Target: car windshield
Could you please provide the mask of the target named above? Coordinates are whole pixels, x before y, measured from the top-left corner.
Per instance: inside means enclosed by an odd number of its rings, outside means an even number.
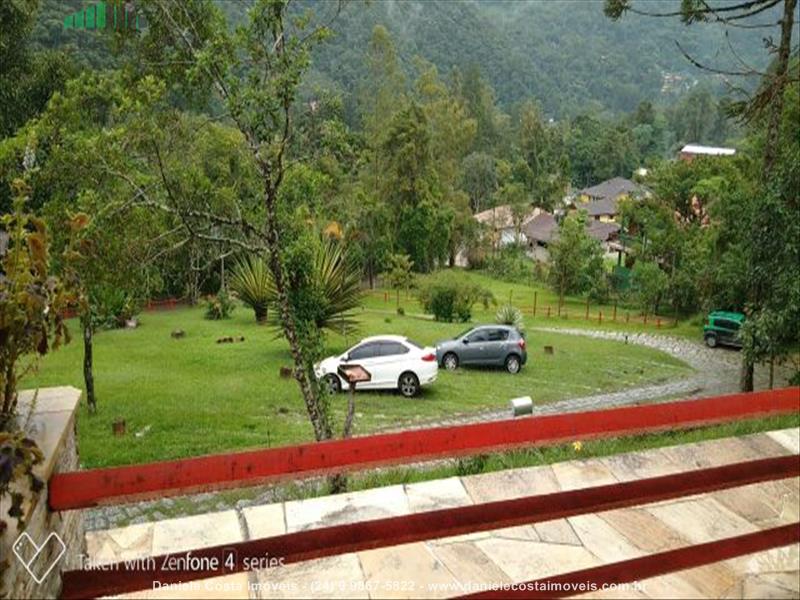
[[[473,331],[474,328],[469,328],[463,331],[453,338],[455,340],[459,339],[465,336],[472,331]]]

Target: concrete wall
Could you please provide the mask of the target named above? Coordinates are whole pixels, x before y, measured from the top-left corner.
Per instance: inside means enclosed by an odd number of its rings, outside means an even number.
[[[67,568],[78,568],[85,553],[85,539],[82,511],[52,512],[47,508],[47,487],[37,496],[32,498],[27,488],[20,488],[28,493],[24,508],[26,524],[22,532],[18,529],[16,520],[7,516],[9,499],[4,499],[0,507],[8,528],[0,537],[0,560],[7,561],[0,583],[0,598],[58,598],[61,584],[60,572]],[[54,473],[78,470],[79,458],[76,433],[76,414],[81,391],[73,387],[41,388],[36,395],[29,391],[20,392],[19,410],[20,422],[45,455],[44,463],[36,467],[35,474],[46,483]],[[26,561],[31,560],[30,568],[40,580],[31,575],[11,547],[17,541],[18,552]],[[53,535],[54,532],[65,546],[62,555],[62,545]],[[24,532],[30,539],[19,537]],[[37,547],[43,547],[42,551],[37,554]],[[51,564],[53,568],[45,575]]]

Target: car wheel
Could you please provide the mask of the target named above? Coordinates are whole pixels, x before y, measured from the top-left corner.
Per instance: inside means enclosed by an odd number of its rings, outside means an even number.
[[[445,369],[450,371],[454,370],[458,367],[459,361],[457,355],[451,352],[445,355],[443,359],[442,363]]]
[[[717,346],[717,337],[714,335],[708,335],[705,337],[705,341],[706,345],[710,348],[713,348]]]
[[[324,379],[329,389],[330,393],[335,394],[341,392],[341,381],[337,375],[333,374],[327,374]]]
[[[516,374],[520,371],[521,365],[520,358],[516,355],[511,355],[507,356],[505,363],[505,367],[507,371],[512,374]]]
[[[406,372],[400,375],[398,383],[398,389],[404,397],[410,398],[417,395],[420,387],[418,378],[413,372]]]

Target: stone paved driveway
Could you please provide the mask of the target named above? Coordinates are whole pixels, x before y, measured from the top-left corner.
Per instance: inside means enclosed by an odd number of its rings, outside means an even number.
[[[662,384],[638,387],[615,392],[568,399],[534,407],[534,414],[539,415],[582,411],[645,403],[734,393],[738,391],[739,371],[741,356],[739,351],[722,347],[711,349],[702,344],[684,338],[655,334],[569,328],[554,328],[536,327],[529,330],[580,336],[596,339],[604,339],[645,346],[662,351],[688,364],[695,372],[686,377]],[[416,422],[415,427],[464,424],[505,419],[510,417],[508,409],[488,411],[420,424]],[[756,368],[756,389],[765,389],[768,383],[768,375],[765,368]],[[789,371],[778,366],[774,383],[776,387],[787,385]]]
[[[362,552],[196,582],[189,588],[140,592],[127,597],[141,598],[194,597],[224,598],[366,598],[453,597],[483,585],[519,582],[786,524],[800,520],[800,480],[793,478],[601,513]],[[797,454],[800,450],[800,430],[792,429],[587,460],[574,460],[549,466],[517,469],[261,506],[87,533],[88,554],[95,560],[113,561],[226,543],[348,522],[605,484],[765,457]],[[638,588],[593,593],[583,597],[682,598],[796,598],[800,593],[800,545],[794,545],[639,582]]]

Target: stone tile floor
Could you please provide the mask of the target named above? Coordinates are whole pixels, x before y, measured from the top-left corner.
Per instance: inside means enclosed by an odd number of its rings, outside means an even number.
[[[800,520],[800,480],[794,478],[629,508],[529,525],[361,552],[195,582],[181,588],[149,590],[128,595],[132,598],[367,598],[452,597],[478,589],[470,586],[519,582],[790,523]],[[800,448],[800,428],[614,456],[381,488],[352,493],[245,508],[87,533],[88,556],[99,561],[114,561],[233,542],[336,524],[604,484],[765,457],[796,454]],[[800,545],[794,545],[639,582],[637,589],[596,591],[581,597],[682,598],[800,598]]]

